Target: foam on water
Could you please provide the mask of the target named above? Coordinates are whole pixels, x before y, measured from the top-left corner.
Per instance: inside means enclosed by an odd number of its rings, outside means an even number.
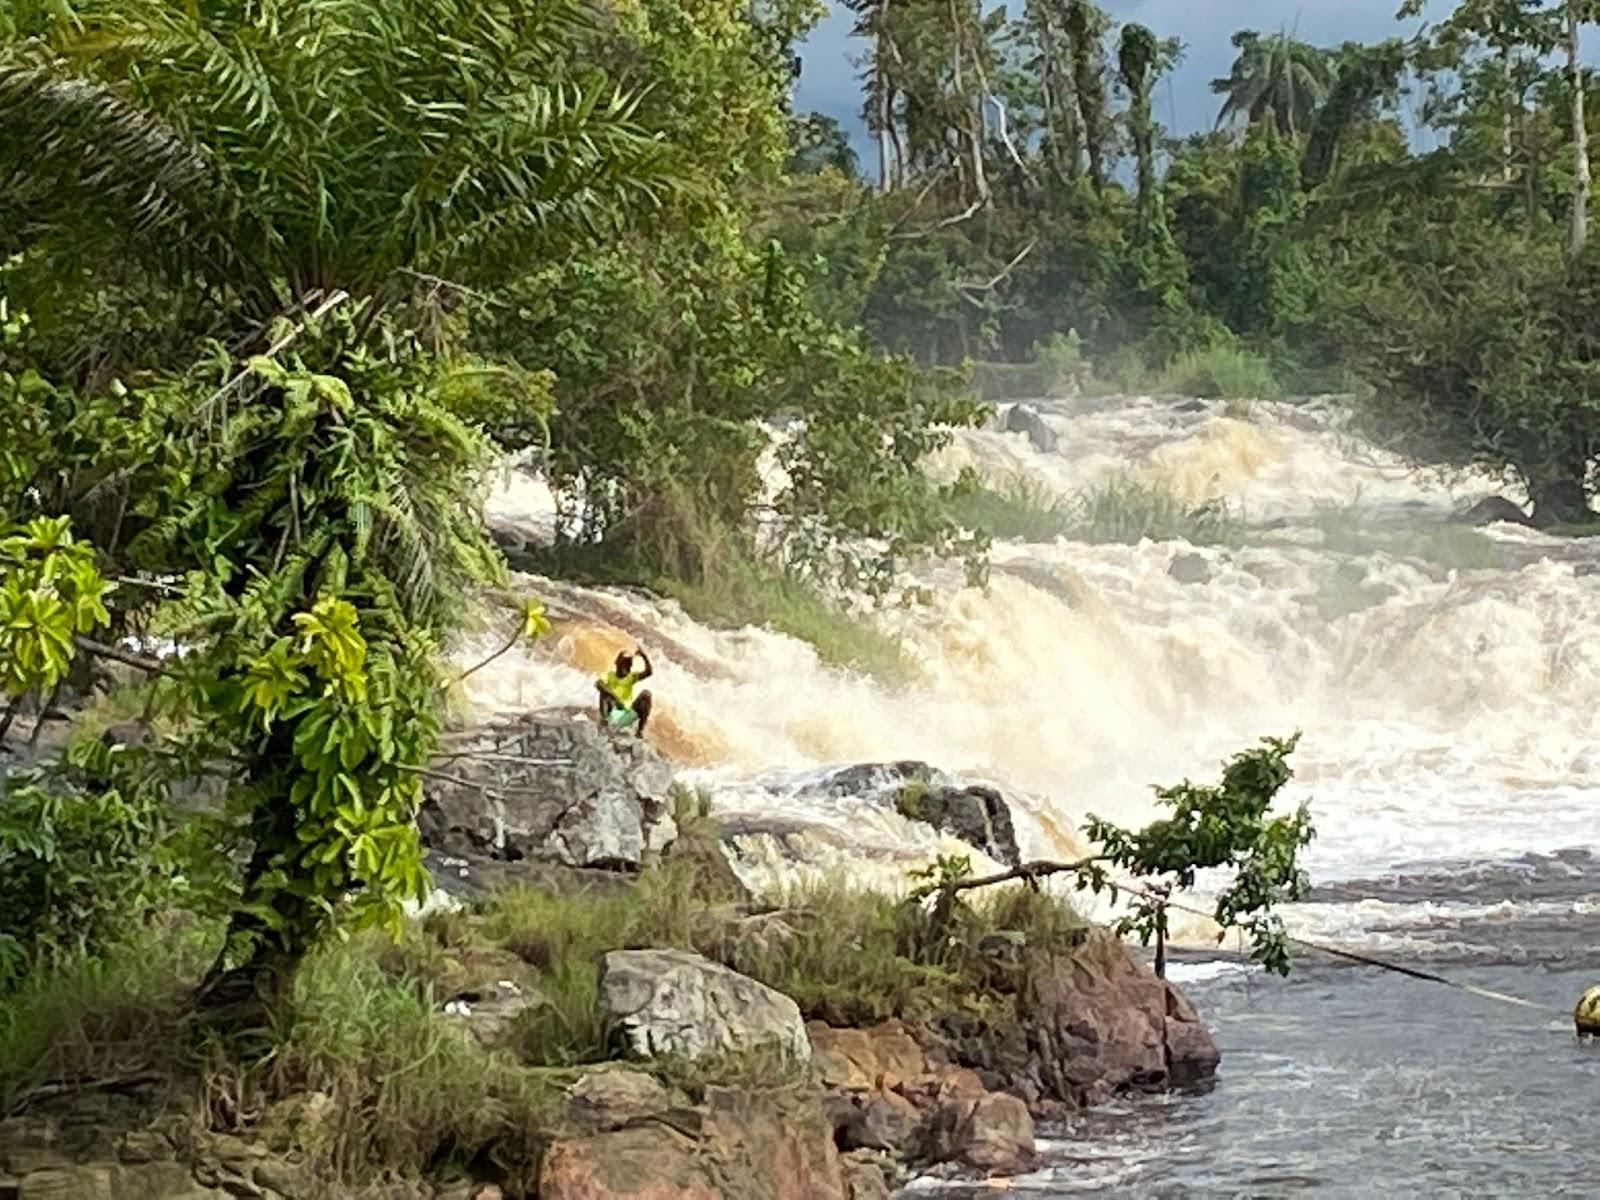
[[[551,599],[558,635],[540,652],[510,654],[468,681],[471,701],[485,711],[589,704],[595,676],[618,650],[643,643],[657,661],[658,743],[716,791],[725,810],[745,820],[803,815],[813,824],[818,863],[855,850],[890,873],[937,844],[891,812],[800,802],[786,779],[824,764],[911,758],[1001,784],[1021,797],[1026,848],[1042,854],[1077,850],[1073,829],[1087,812],[1133,821],[1151,814],[1150,784],[1213,776],[1219,759],[1263,736],[1303,731],[1289,802],[1312,798],[1319,834],[1308,863],[1318,879],[1363,878],[1399,864],[1449,859],[1486,860],[1600,844],[1600,593],[1583,550],[1519,528],[1491,529],[1510,566],[1456,570],[1360,532],[1400,519],[1439,527],[1452,509],[1497,489],[1484,479],[1450,481],[1414,472],[1343,433],[1336,407],[1260,404],[1245,414],[1192,402],[1129,398],[1043,407],[1060,440],[1057,454],[1039,454],[1022,435],[967,431],[931,465],[940,474],[968,467],[995,481],[1019,475],[1063,495],[1122,471],[1163,483],[1192,500],[1223,498],[1256,529],[1237,549],[1162,543],[1105,546],[1068,542],[999,546],[988,591],[964,587],[953,565],[928,569],[934,604],[872,617],[903,638],[921,677],[900,690],[826,667],[807,644],[763,630],[715,631],[688,619],[678,606],[625,591],[577,589],[530,577],[523,585]],[[526,531],[548,529],[548,495],[520,481],[497,496],[491,514]],[[1178,553],[1202,556],[1211,578],[1186,585],[1168,573]],[[1345,509],[1343,537],[1330,541],[1319,522],[1329,508]],[[1310,924],[1352,933],[1348,904]]]

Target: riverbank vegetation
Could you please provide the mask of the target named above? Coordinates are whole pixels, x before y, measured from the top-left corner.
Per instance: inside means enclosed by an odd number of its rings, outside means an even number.
[[[515,454],[542,470],[559,500],[556,556],[668,591],[729,623],[765,619],[816,642],[830,660],[894,676],[897,654],[829,604],[916,601],[905,570],[924,554],[961,558],[979,580],[990,536],[1228,539],[1231,517],[1127,480],[1067,502],[931,483],[921,463],[984,413],[972,390],[972,359],[1009,364],[1056,391],[1137,384],[1248,399],[1358,381],[1368,431],[1415,458],[1507,471],[1525,486],[1538,522],[1584,522],[1597,441],[1586,115],[1593,106],[1578,41],[1585,5],[1471,0],[1412,40],[1316,49],[1285,35],[1240,34],[1216,132],[1175,141],[1156,124],[1152,94],[1181,48],[1084,0],[1041,0],[1001,16],[976,3],[851,1],[869,43],[864,110],[879,162],[865,179],[836,125],[790,110],[791,48],[819,14],[806,0],[644,0],[603,13],[575,0],[314,0],[178,6],[159,0],[50,0],[0,10],[0,857],[0,1080],[8,1110],[37,1087],[188,1063],[217,1122],[239,1119],[241,1097],[334,1096],[337,1118],[305,1141],[337,1173],[419,1165],[533,1130],[550,1074],[599,1053],[587,961],[614,941],[689,944],[795,992],[810,1012],[862,1020],[977,987],[970,933],[1068,934],[1072,921],[1036,897],[959,907],[955,863],[915,905],[823,892],[784,903],[802,916],[731,926],[651,875],[620,897],[526,898],[420,930],[404,914],[428,887],[415,817],[460,673],[440,653],[483,588],[508,579],[480,513],[490,467]],[[1253,922],[1277,966],[1271,905],[1298,893],[1303,817],[1267,818],[1288,747],[1272,746],[1219,791],[1172,789],[1173,817],[1139,833],[1094,827],[1118,867],[1181,879],[1197,865],[1240,867],[1248,886],[1225,917]],[[483,940],[543,980],[552,1001],[525,1031],[527,1058],[490,1063],[435,1011],[452,952]],[[82,737],[49,729],[87,704],[138,718]],[[1237,841],[1197,835],[1207,805],[1228,808]],[[1442,148],[1423,151],[1400,116],[1411,97]],[[537,639],[549,626],[529,596],[516,633]]]
[[[157,1082],[156,1108],[187,1126],[242,1133],[299,1153],[314,1179],[351,1188],[380,1179],[450,1179],[492,1163],[494,1175],[518,1188],[532,1188],[541,1151],[567,1127],[566,1091],[586,1069],[621,1057],[601,1001],[601,961],[612,950],[663,948],[697,952],[790,996],[805,1018],[847,1028],[896,1019],[914,1028],[1015,1026],[1029,969],[1078,947],[1088,927],[1070,901],[1070,889],[1136,888],[1126,928],[1147,938],[1165,929],[1165,911],[1149,900],[1189,888],[1195,868],[1228,868],[1236,882],[1215,900],[1217,919],[1249,931],[1264,964],[1282,970],[1285,943],[1274,909],[1306,886],[1294,860],[1311,836],[1306,812],[1270,817],[1268,810],[1287,778],[1291,742],[1269,742],[1228,762],[1218,786],[1183,785],[1157,793],[1171,815],[1136,833],[1092,822],[1105,851],[1073,864],[1040,864],[991,879],[975,878],[966,858],[942,858],[900,895],[865,890],[839,877],[792,885],[769,897],[752,898],[722,859],[719,833],[700,797],[677,795],[678,840],[634,876],[580,873],[439,908],[392,931],[368,930],[310,945],[256,1027],[224,1029],[196,1019],[195,998],[229,936],[229,919],[197,909],[190,893],[173,879],[143,914],[42,962],[7,984],[0,1012],[0,1112],[16,1113],[77,1087]],[[710,1082],[804,1083],[804,1069],[772,1055],[722,1060],[647,1059],[641,1067],[692,1096]],[[1037,880],[1064,875],[1069,891],[1045,891]]]

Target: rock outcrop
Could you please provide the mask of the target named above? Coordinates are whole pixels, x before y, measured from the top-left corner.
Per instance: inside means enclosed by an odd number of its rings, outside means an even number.
[[[1203,555],[1192,552],[1184,552],[1174,556],[1168,567],[1168,575],[1179,583],[1192,584],[1209,582],[1212,577],[1211,565]]]
[[[975,1069],[985,1085],[1019,1095],[1038,1111],[1049,1112],[1056,1105],[1082,1106],[1101,1102],[1120,1092],[1202,1084],[1214,1075],[1220,1055],[1189,1000],[1135,959],[1115,935],[1095,928],[1073,953],[1037,957],[1026,965],[1015,1022],[997,1023],[947,1015],[934,1023],[933,1032],[953,1061]]]
[[[925,1051],[917,1036],[900,1022],[890,1021],[868,1029],[833,1028],[815,1021],[808,1026],[817,1074],[828,1090],[826,1105],[839,1147],[847,1151],[874,1151],[921,1166],[954,1165],[984,1174],[1007,1174],[1025,1170],[1035,1163],[1033,1120],[1028,1108],[1018,1097],[988,1090],[975,1072],[949,1063]]]
[[[920,821],[968,844],[996,861],[1012,867],[1020,863],[1021,855],[1009,804],[999,791],[988,786],[964,784],[923,762],[905,762],[856,764],[835,770],[798,792],[798,800],[810,795],[856,796],[896,808],[905,818]]]
[[[531,717],[484,726],[447,738],[448,759],[427,782],[426,800],[418,822],[426,845],[445,855],[506,861],[547,860],[578,868],[635,868],[649,851],[662,849],[676,833],[667,798],[672,781],[672,770],[648,746],[633,738],[613,735],[588,721]]]
[[[610,952],[603,956],[599,984],[601,1014],[614,1038],[633,1056],[644,1058],[675,1054],[692,1059],[711,1054],[773,1048],[793,1061],[806,1061],[812,1052],[797,1004],[792,999],[760,983],[691,952],[653,949]]]
[[[828,1124],[814,1095],[801,1089],[778,1088],[759,1092],[744,1088],[710,1087],[700,1105],[680,1108],[653,1118],[611,1126],[600,1133],[557,1140],[548,1148],[540,1167],[540,1200],[731,1200],[756,1197],[789,1200],[867,1200],[849,1184]]]
[[[1499,523],[1510,523],[1527,526],[1533,525],[1533,521],[1521,507],[1503,496],[1493,495],[1479,500],[1454,518],[1458,523],[1478,527]]]
[[[211,1133],[195,1133],[186,1121],[168,1116],[153,1118],[150,1128],[121,1129],[127,1114],[119,1104],[96,1105],[91,1099],[66,1116],[29,1115],[0,1120],[0,1196],[8,1200],[231,1200],[240,1196],[258,1200],[303,1200],[322,1193],[325,1186],[311,1177],[301,1157],[270,1153],[266,1147],[246,1139]],[[415,1195],[432,1194],[419,1187]]]
[[[1044,454],[1054,453],[1058,444],[1058,435],[1044,420],[1034,407],[1019,403],[1009,407],[1000,418],[999,426],[1002,432],[1024,433],[1036,450]]]

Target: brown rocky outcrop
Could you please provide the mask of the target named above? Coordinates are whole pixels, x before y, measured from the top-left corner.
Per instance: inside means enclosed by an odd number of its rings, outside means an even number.
[[[559,1140],[550,1146],[541,1165],[539,1194],[542,1200],[848,1200],[852,1194],[832,1134],[814,1094],[790,1089],[755,1091],[747,1088],[711,1087],[698,1107],[661,1114],[658,1118],[588,1136]]]
[[[807,1027],[813,1046],[813,1063],[828,1092],[826,1105],[840,1149],[878,1151],[915,1164],[957,1164],[982,1173],[1016,1173],[1034,1164],[1033,1120],[1025,1103],[1013,1096],[987,1090],[976,1073],[929,1055],[909,1028],[892,1020],[868,1029],[835,1029],[815,1021]]]
[[[1191,1004],[1172,986],[1135,959],[1116,936],[1097,928],[1071,953],[1036,957],[1026,965],[1016,1020],[1000,1023],[950,1015],[935,1021],[930,1032],[953,1061],[974,1068],[987,1086],[1014,1092],[1040,1111],[1049,1111],[1051,1104],[1092,1105],[1125,1090],[1154,1090],[1203,1083],[1215,1073],[1219,1052]]]

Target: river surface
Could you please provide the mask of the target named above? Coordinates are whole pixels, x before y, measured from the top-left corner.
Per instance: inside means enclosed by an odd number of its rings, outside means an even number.
[[[841,868],[894,885],[941,843],[872,796],[831,796],[811,785],[830,765],[912,758],[1007,790],[1028,854],[1071,855],[1085,813],[1136,823],[1153,816],[1149,785],[1215,777],[1218,761],[1262,736],[1303,732],[1286,803],[1310,800],[1319,834],[1306,859],[1319,890],[1286,916],[1293,931],[1550,1005],[1523,1009],[1380,971],[1301,960],[1288,982],[1194,956],[1177,967],[1225,1051],[1221,1075],[1210,1093],[1127,1102],[1090,1113],[1046,1145],[1047,1169],[1010,1185],[1016,1195],[1600,1195],[1600,1144],[1591,1127],[1600,1051],[1576,1044],[1561,1014],[1600,973],[1600,547],[1503,525],[1468,531],[1447,518],[1498,484],[1415,472],[1347,434],[1335,402],[1241,406],[1145,397],[1039,403],[1059,446],[1042,454],[1021,434],[966,432],[929,467],[1064,497],[1119,475],[1160,484],[1193,503],[1221,502],[1243,526],[1233,545],[1002,543],[988,590],[963,587],[953,566],[926,570],[933,606],[869,616],[902,637],[920,669],[917,683],[897,689],[823,666],[808,646],[764,630],[710,631],[672,605],[622,590],[587,590],[529,577],[563,620],[549,648],[504,659],[470,680],[472,701],[490,711],[587,704],[592,678],[616,651],[642,641],[657,660],[658,742],[711,791],[741,873],[758,885]],[[515,478],[495,498],[495,518],[535,539],[548,531],[548,502],[536,483]]]

